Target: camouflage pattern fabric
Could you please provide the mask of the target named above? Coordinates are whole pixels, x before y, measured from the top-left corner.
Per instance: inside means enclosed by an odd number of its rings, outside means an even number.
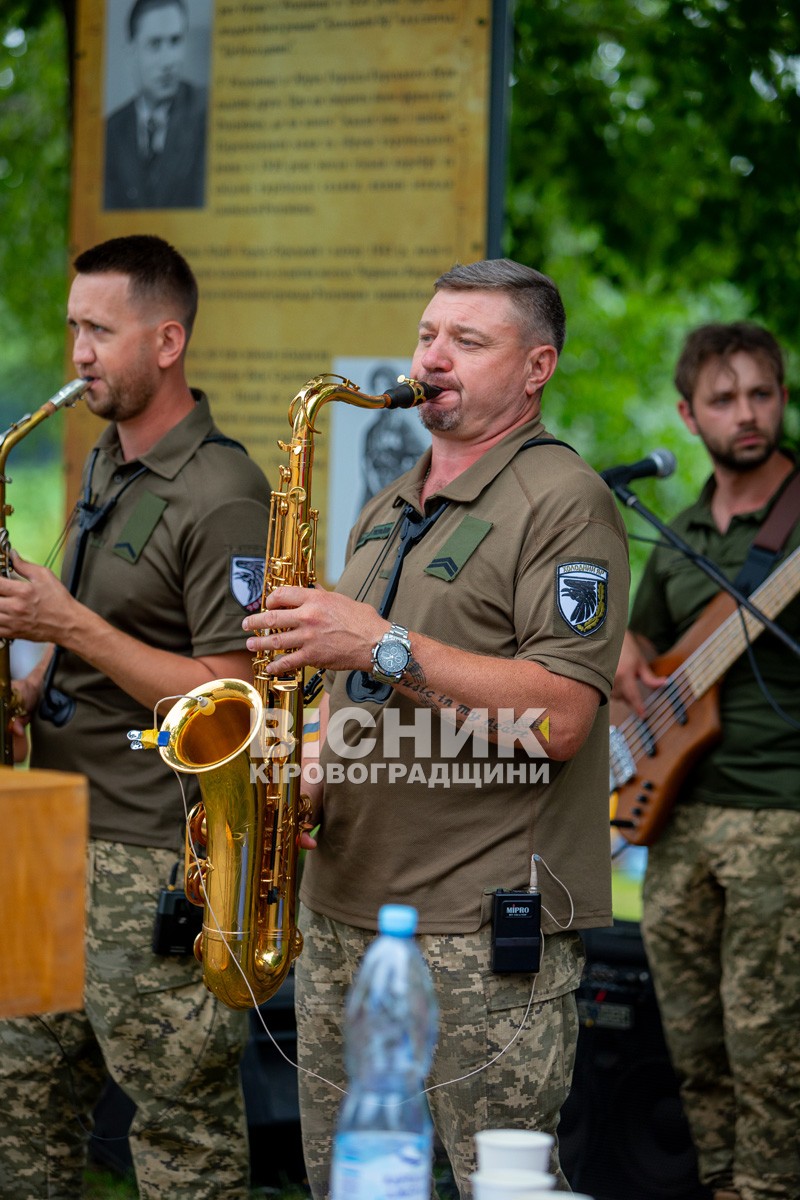
[[[494,975],[490,969],[490,928],[486,926],[474,934],[424,935],[416,939],[430,967],[440,1008],[438,1045],[428,1085],[431,1112],[438,1135],[448,1153],[462,1200],[472,1197],[468,1174],[476,1169],[473,1135],[480,1129],[502,1127],[535,1128],[555,1134],[561,1109],[570,1089],[578,1027],[574,992],[579,983],[583,964],[582,941],[576,933],[548,935],[528,1019],[517,1037],[531,995],[532,975]],[[299,1074],[300,1105],[306,1168],[314,1200],[324,1200],[328,1195],[332,1135],[346,1081],[343,1062],[342,1023],[344,1001],[349,983],[375,933],[324,918],[301,905],[299,924],[306,940],[294,973],[300,1067],[315,1074]],[[558,1175],[560,1191],[570,1191],[558,1164],[557,1142],[550,1168]],[[478,1071],[513,1040],[495,1064]]]
[[[90,842],[87,908],[87,969],[84,1012],[0,1022],[0,1196],[13,1200],[74,1200],[82,1195],[82,1175],[92,1110],[104,1083],[107,1069],[138,1107],[129,1136],[141,1200],[246,1200],[249,1195],[249,1148],[238,1064],[247,1034],[246,1014],[229,1012],[204,988],[194,956],[161,958],[150,951],[158,891],[166,881],[177,856],[170,851],[95,841]]]
[[[717,1189],[733,1188],[745,1200],[796,1200],[800,1195],[800,1049],[797,1042],[800,1013],[800,813],[775,809],[745,810],[695,804],[678,806],[665,835],[650,851],[644,887],[643,935],[653,975],[666,1036],[698,1154],[702,1181]]]

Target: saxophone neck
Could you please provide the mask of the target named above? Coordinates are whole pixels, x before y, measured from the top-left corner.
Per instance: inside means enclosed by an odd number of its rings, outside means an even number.
[[[11,449],[41,423],[61,407],[73,405],[91,386],[91,380],[75,379],[63,387],[35,411],[24,415],[16,421],[4,432],[0,434],[0,474],[4,474],[7,457]]]
[[[289,408],[289,418],[296,436],[306,431],[314,431],[314,421],[318,410],[327,402],[336,400],[367,409],[400,408],[415,407],[436,396],[442,389],[437,386],[402,376],[398,380],[398,385],[379,395],[371,395],[363,392],[349,380],[342,376],[326,374],[310,379],[294,398]]]

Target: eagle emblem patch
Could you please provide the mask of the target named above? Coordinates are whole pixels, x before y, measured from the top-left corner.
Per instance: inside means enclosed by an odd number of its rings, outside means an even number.
[[[586,561],[574,561],[560,564],[556,568],[556,589],[558,610],[571,629],[582,637],[587,637],[597,632],[605,624],[608,608],[608,571],[597,563]]]
[[[244,610],[249,613],[259,611],[263,587],[265,562],[263,558],[233,555],[231,559],[230,572],[230,590],[234,597]]]

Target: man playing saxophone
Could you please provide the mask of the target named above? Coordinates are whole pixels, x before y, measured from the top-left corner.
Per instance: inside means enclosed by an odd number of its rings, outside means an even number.
[[[610,491],[572,449],[548,437],[539,417],[543,389],[554,373],[566,330],[562,301],[552,280],[527,267],[503,259],[455,267],[440,278],[421,320],[411,375],[443,390],[418,408],[433,444],[413,468],[367,503],[351,535],[347,565],[335,592],[278,586],[261,614],[244,619],[248,649],[271,651],[276,674],[311,664],[328,669],[321,717],[327,731],[320,761],[324,783],[314,796],[321,825],[316,850],[305,859],[299,924],[306,941],[295,970],[300,1063],[316,1073],[299,1077],[307,1171],[316,1200],[326,1196],[332,1129],[341,1096],[322,1079],[344,1086],[341,1034],[344,994],[385,901],[411,903],[419,910],[420,945],[432,970],[441,1014],[441,1036],[431,1076],[431,1111],[463,1197],[468,1196],[476,1128],[525,1125],[555,1132],[572,1071],[578,1024],[574,996],[583,966],[579,929],[611,924],[607,785],[608,699],[626,623],[629,575],[625,533]],[[536,854],[545,941],[538,972],[493,972],[490,916],[495,889],[527,889]]]
[[[241,615],[260,596],[260,579],[246,587],[250,567],[262,567],[270,488],[259,468],[214,426],[205,395],[188,387],[183,364],[197,306],[197,283],[184,257],[158,237],[114,238],[79,255],[67,306],[76,372],[91,382],[85,402],[107,425],[86,462],[83,485],[65,554],[65,583],[44,568],[14,556],[14,577],[0,580],[0,635],[51,644],[40,665],[17,685],[31,714],[32,765],[84,773],[90,785],[85,1011],[0,1023],[0,1195],[20,1200],[79,1195],[92,1109],[110,1072],[137,1107],[130,1138],[140,1197],[176,1200],[247,1200],[250,1154],[238,1066],[246,1035],[245,1016],[226,1010],[203,986],[195,956],[154,955],[152,941],[158,896],[182,854],[184,814],[179,785],[157,756],[132,755],[124,749],[126,729],[152,725],[155,704],[220,676],[248,678],[252,660],[241,645]]]

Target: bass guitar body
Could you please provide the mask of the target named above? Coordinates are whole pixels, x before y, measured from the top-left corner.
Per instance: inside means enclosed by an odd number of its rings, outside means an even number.
[[[718,594],[674,647],[650,663],[656,674],[666,676],[668,682],[646,695],[646,713],[642,719],[618,702],[612,700],[611,759],[612,825],[629,843],[647,846],[656,841],[668,820],[683,783],[692,768],[720,739],[719,685],[715,678],[706,686],[690,683],[690,676],[680,670],[694,653],[704,647],[722,623],[737,607],[728,594]]]

